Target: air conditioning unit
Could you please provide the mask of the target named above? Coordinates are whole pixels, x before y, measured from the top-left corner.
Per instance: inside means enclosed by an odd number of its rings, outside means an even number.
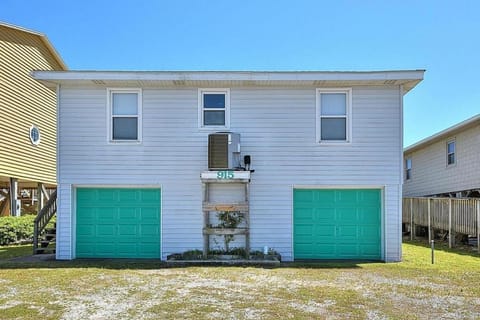
[[[228,132],[219,132],[217,133],[209,134],[208,139],[208,164],[209,170],[217,170],[234,169],[240,167],[240,134]]]

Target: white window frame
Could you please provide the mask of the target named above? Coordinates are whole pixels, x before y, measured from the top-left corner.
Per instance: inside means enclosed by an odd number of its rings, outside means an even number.
[[[208,130],[222,130],[230,128],[230,88],[198,88],[198,128]],[[215,111],[219,111],[219,108],[204,108],[203,103],[204,99],[203,98],[204,94],[225,94],[225,125],[204,125],[204,111],[212,110]]]
[[[337,144],[350,144],[352,141],[352,88],[317,88],[316,91],[316,142],[320,144],[330,144],[328,145]],[[322,116],[321,111],[321,102],[320,95],[327,93],[342,93],[346,94],[346,116],[345,114],[346,122],[346,140],[321,140],[321,118],[326,118],[330,117],[334,118],[338,118],[339,116]]]
[[[412,163],[412,159],[411,157],[407,157],[406,159],[405,157],[405,181],[410,181],[412,178],[412,168],[413,164]],[[408,165],[409,161],[410,163],[410,168]]]
[[[143,110],[142,101],[143,101],[142,94],[142,89],[138,88],[107,88],[107,139],[108,143],[115,144],[139,144],[142,140],[142,108]],[[113,139],[113,117],[114,119],[113,110],[113,101],[112,97],[114,93],[133,93],[137,94],[137,125],[137,140],[125,140]],[[119,115],[114,116],[116,117],[136,117],[133,115],[127,115],[123,116]]]
[[[457,161],[456,150],[456,140],[454,139],[448,139],[446,143],[446,163],[447,167],[453,166],[455,165]],[[454,145],[454,149],[453,153],[450,153],[449,152],[448,147],[452,142]],[[453,163],[449,163],[449,155],[452,154],[453,154],[454,158],[454,159]]]

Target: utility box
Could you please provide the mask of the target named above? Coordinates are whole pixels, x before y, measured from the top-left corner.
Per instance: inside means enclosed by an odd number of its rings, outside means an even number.
[[[219,132],[217,133],[209,134],[208,139],[208,166],[209,170],[224,170],[229,169],[233,170],[240,167],[240,134],[228,132]]]

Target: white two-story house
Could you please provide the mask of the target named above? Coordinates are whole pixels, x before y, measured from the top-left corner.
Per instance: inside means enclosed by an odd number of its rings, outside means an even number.
[[[424,70],[406,71],[350,72],[105,72],[96,71],[34,72],[34,78],[58,91],[58,188],[57,259],[101,257],[156,258],[165,260],[168,254],[202,248],[202,202],[204,198],[200,174],[208,170],[208,135],[218,132],[230,132],[240,134],[240,158],[250,155],[252,172],[250,176],[249,201],[250,246],[253,251],[269,246],[281,254],[284,261],[312,259],[342,259],[396,261],[401,260],[401,208],[403,173],[402,121],[404,96],[423,79]],[[229,191],[226,184],[213,191],[221,196]]]

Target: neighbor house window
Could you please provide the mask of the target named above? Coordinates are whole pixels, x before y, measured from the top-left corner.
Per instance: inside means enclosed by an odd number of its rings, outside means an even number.
[[[456,161],[455,156],[455,141],[449,141],[447,144],[447,165],[450,165],[455,164]]]
[[[316,119],[317,142],[351,142],[351,106],[352,104],[351,89],[317,89],[317,94],[316,98],[317,102],[317,121]]]
[[[30,128],[29,132],[30,140],[33,145],[38,145],[40,142],[41,138],[40,131],[38,127],[34,125],[33,124]]]
[[[410,180],[412,176],[412,159],[410,158],[406,158],[405,161],[405,178],[406,180]]]
[[[230,96],[229,89],[199,89],[199,128],[229,128],[229,122]]]
[[[141,140],[141,104],[142,100],[141,95],[141,90],[127,90],[120,89],[116,90],[109,90],[109,133],[110,141],[116,141],[135,142]]]

